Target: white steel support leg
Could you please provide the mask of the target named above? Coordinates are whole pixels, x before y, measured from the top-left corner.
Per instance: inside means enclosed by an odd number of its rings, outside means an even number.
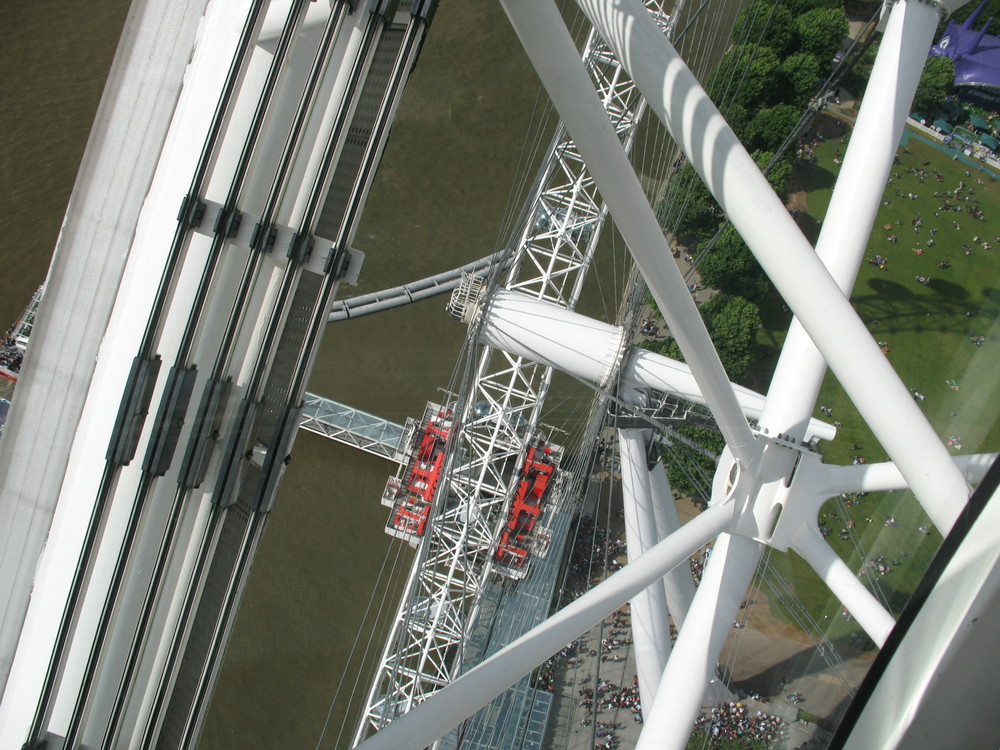
[[[570,132],[671,331],[674,335],[736,460],[744,469],[753,466],[759,457],[759,449],[733,394],[731,386],[702,320],[673,259],[666,240],[626,154],[577,56],[574,43],[558,11],[550,0],[500,0],[553,103]]]
[[[708,509],[644,555],[580,597],[514,642],[487,659],[356,747],[366,750],[395,750],[426,747],[477,710],[541,662],[663,576],[665,572],[685,562],[688,556],[729,527],[732,520],[733,506],[731,502],[723,502]]]
[[[629,563],[633,562],[658,542],[658,536],[647,459],[647,443],[648,429],[619,429],[618,433],[626,539]],[[640,695],[643,705],[652,705],[665,666],[670,653],[670,637],[668,611],[664,587],[657,582],[631,599],[631,620]]]
[[[841,466],[826,466],[827,480],[825,484],[828,497],[844,493],[871,492],[906,489],[906,482],[896,466],[889,462]],[[956,464],[971,484],[978,484],[1000,453],[958,455],[954,459]]]
[[[651,492],[658,539],[665,538],[678,529],[681,525],[664,465],[660,461],[649,472]],[[664,576],[663,583],[669,612],[676,627],[681,628],[695,594],[695,587],[689,566],[678,566]]]
[[[898,466],[933,521],[943,530],[949,529],[969,496],[968,485],[908,391],[758,168],[678,54],[660,34],[648,13],[635,0],[579,0],[581,6],[623,63],[655,112],[676,140],[823,355],[877,438]],[[889,25],[898,25],[894,32],[925,52],[939,17],[934,7],[911,0],[893,5]]]
[[[652,706],[644,707],[644,725],[636,750],[673,750],[685,747],[710,685],[715,679],[714,671],[723,645],[729,633],[746,591],[755,573],[764,546],[744,536],[724,534],[718,538],[683,627],[679,634],[657,693],[657,699]]]
[[[817,253],[845,295],[851,293],[870,235],[925,59],[933,26],[923,21],[918,29],[912,27],[911,12],[902,7],[895,8],[880,42],[879,50],[840,171],[816,246]],[[795,388],[782,387],[780,405],[783,413],[802,421],[813,410],[826,369],[826,363],[796,317],[792,322],[772,383],[796,383]],[[778,417],[776,421],[785,423],[782,432],[796,434],[796,426],[787,424],[791,419]]]

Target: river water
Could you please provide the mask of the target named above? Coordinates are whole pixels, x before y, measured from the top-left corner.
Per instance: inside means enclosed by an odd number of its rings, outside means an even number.
[[[368,684],[351,653],[377,655],[383,634],[372,622],[385,623],[394,613],[399,588],[413,555],[407,546],[383,534],[387,510],[378,503],[391,463],[302,432],[249,580],[204,731],[201,748],[333,748],[349,742],[353,716],[338,743],[345,713],[356,709]],[[491,0],[442,0],[401,107],[355,243],[367,255],[359,288],[342,290],[341,297],[392,286],[466,263],[494,251],[506,237],[522,191],[533,180],[537,151],[546,147],[553,121],[538,118],[538,83],[499,6]],[[0,323],[14,320],[44,277],[129,0],[5,0],[0,5],[0,26],[6,30],[0,49],[0,109],[4,232],[0,248]],[[398,422],[421,413],[425,402],[442,398],[439,389],[452,385],[466,329],[447,318],[442,297],[328,327],[308,389]],[[613,310],[626,274],[616,261],[591,303]]]

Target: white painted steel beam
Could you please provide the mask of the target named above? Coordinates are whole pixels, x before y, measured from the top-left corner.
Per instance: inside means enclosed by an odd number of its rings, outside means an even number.
[[[741,466],[748,469],[758,461],[760,451],[746,422],[704,324],[671,255],[670,250],[637,177],[582,67],[575,61],[574,44],[553,2],[533,0],[501,0],[506,12],[553,103],[573,137],[636,263],[699,383],[720,429]],[[655,29],[656,25],[645,9],[640,11]]]
[[[828,476],[824,485],[828,497],[844,493],[872,492],[907,489],[906,480],[892,462],[882,462],[843,466],[824,466]],[[954,457],[955,464],[963,473],[970,484],[978,484],[1000,453],[959,455]]]
[[[659,462],[649,470],[650,486],[658,540],[664,539],[680,528],[681,524],[664,464]],[[677,629],[682,627],[695,593],[694,581],[689,567],[678,566],[666,574],[662,580],[669,612]]]
[[[480,340],[490,346],[562,370],[602,388],[608,386],[613,375],[622,391],[654,389],[697,404],[709,405],[689,365],[644,349],[633,348],[618,369],[626,343],[626,334],[623,329],[541,301],[515,291],[495,289],[488,305],[481,309],[485,318],[479,326]],[[759,419],[765,406],[764,397],[745,387],[730,383],[730,389],[745,419]],[[832,426],[812,418],[806,422],[806,438],[832,439],[837,432]]]
[[[627,552],[629,564],[638,559],[659,541],[647,460],[647,440],[651,431],[636,429],[618,429],[618,436]],[[657,582],[631,598],[631,621],[640,696],[643,705],[652,705],[671,648],[668,611],[664,587]]]
[[[815,525],[801,526],[791,545],[809,564],[865,631],[876,645],[881,648],[895,624],[895,619],[864,585],[855,572],[851,570],[826,542]]]
[[[706,700],[706,692],[711,690],[713,703],[720,688],[714,671],[723,643],[729,634],[748,586],[753,578],[764,545],[747,537],[726,533],[719,536],[704,570],[701,582],[675,644],[657,692],[657,700],[650,706],[644,706],[644,724],[636,750],[656,750],[685,747],[698,711]],[[697,519],[720,506],[713,505]]]

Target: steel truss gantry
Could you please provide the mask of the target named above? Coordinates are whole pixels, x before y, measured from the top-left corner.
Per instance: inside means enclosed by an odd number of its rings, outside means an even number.
[[[880,648],[898,627],[891,613],[872,597],[815,529],[818,509],[826,498],[847,492],[909,488],[941,535],[962,525],[971,485],[981,481],[998,454],[951,456],[848,300],[934,30],[941,16],[963,3],[887,2],[884,36],[819,239],[813,248],[698,82],[637,0],[577,0],[591,21],[602,33],[795,315],[756,425],[727,378],[632,167],[592,97],[585,73],[573,60],[573,42],[554,3],[537,0],[501,0],[558,112],[567,124],[651,292],[681,348],[701,396],[725,438],[708,509],[683,525],[656,517],[655,506],[667,495],[646,472],[646,434],[626,428],[620,433],[624,468],[635,474],[629,482],[644,541],[631,554],[627,566],[455,680],[359,746],[371,750],[425,747],[616,608],[647,590],[656,594],[645,623],[663,627],[664,577],[702,545],[717,540],[698,590],[673,596],[683,621],[674,650],[653,643],[641,681],[644,725],[637,748],[684,748],[724,641],[759,560],[767,548],[798,552]],[[530,354],[598,383],[617,367],[623,397],[645,385],[677,396],[678,388],[668,381],[675,363],[636,356],[622,347],[623,332],[516,292],[494,291],[487,305],[468,304],[466,317],[477,340],[508,345],[512,362]],[[972,544],[958,552],[986,560],[981,571],[968,568],[946,586],[943,598],[967,585],[973,589],[956,616],[937,611],[910,626],[922,648],[911,657],[934,663],[897,670],[861,731],[849,738],[848,747],[908,747],[906,736],[938,696],[956,704],[962,700],[939,689],[936,678],[952,664],[942,653],[965,648],[965,659],[981,658],[968,634],[984,610],[969,604],[975,598],[996,602],[996,587],[983,586],[982,569],[996,569],[995,530],[984,525],[972,530]],[[876,466],[824,466],[809,441],[810,419],[827,366],[832,370],[891,460]],[[993,483],[982,507],[994,512],[1000,499]],[[608,363],[607,352],[617,350],[620,360]]]
[[[495,566],[492,558],[527,445],[538,438],[538,419],[551,377],[552,369],[484,345],[478,351],[472,382],[461,396],[459,428],[450,443],[446,479],[441,484],[426,535],[420,547],[366,703],[354,742],[359,742],[452,681],[463,669],[461,654],[476,616],[475,604]],[[577,303],[608,210],[597,195],[596,185],[567,129],[560,121],[521,220],[519,235],[511,247],[513,259],[502,279],[470,279],[455,295],[466,300],[484,290],[492,281],[569,310]],[[645,105],[630,78],[598,34],[591,31],[581,58],[619,141],[629,152]],[[670,31],[670,20],[660,0],[649,0],[646,4],[664,34]],[[553,502],[559,502],[557,485]]]

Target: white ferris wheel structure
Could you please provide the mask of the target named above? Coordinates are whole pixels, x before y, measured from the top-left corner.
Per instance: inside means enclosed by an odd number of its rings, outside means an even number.
[[[825,541],[816,524],[821,504],[841,493],[909,489],[943,537],[953,529],[996,454],[951,456],[849,301],[936,24],[961,3],[888,2],[883,10],[881,44],[818,242],[812,246],[672,44],[671,15],[660,2],[579,0],[592,28],[582,59],[554,3],[503,0],[502,4],[561,121],[529,204],[512,262],[492,278],[467,278],[453,295],[448,311],[468,324],[478,360],[455,404],[457,425],[442,486],[354,740],[367,749],[429,746],[559,649],[629,601],[644,722],[638,748],[682,748],[716,678],[721,649],[765,551],[792,550],[804,559],[879,649],[889,642],[897,619]],[[662,464],[648,460],[655,422],[621,420],[617,429],[629,560],[625,568],[472,669],[454,656],[478,615],[477,598],[491,573],[519,577],[495,552],[514,484],[503,469],[542,438],[537,422],[554,368],[590,385],[598,395],[590,421],[594,433],[607,408],[638,412],[665,396],[707,406],[725,440],[706,511],[684,524],[679,523]],[[766,395],[730,383],[629,156],[637,122],[647,105],[701,177],[795,316]],[[627,326],[603,323],[573,312],[606,213],[613,218],[641,276],[685,356],[687,365],[630,346]],[[853,747],[903,747],[934,731],[935,658],[946,661],[985,595],[975,585],[946,606],[951,614],[914,636],[924,669],[910,667],[908,691],[876,688],[871,708],[857,720]],[[889,456],[887,463],[838,466],[823,464],[815,445],[834,436],[834,427],[810,418],[829,367]],[[985,581],[996,558],[980,519],[975,571],[965,568],[969,581]],[[713,556],[696,591],[685,561],[713,539]],[[574,493],[573,479],[564,477],[563,496]],[[680,631],[672,648],[669,633],[671,619]]]

